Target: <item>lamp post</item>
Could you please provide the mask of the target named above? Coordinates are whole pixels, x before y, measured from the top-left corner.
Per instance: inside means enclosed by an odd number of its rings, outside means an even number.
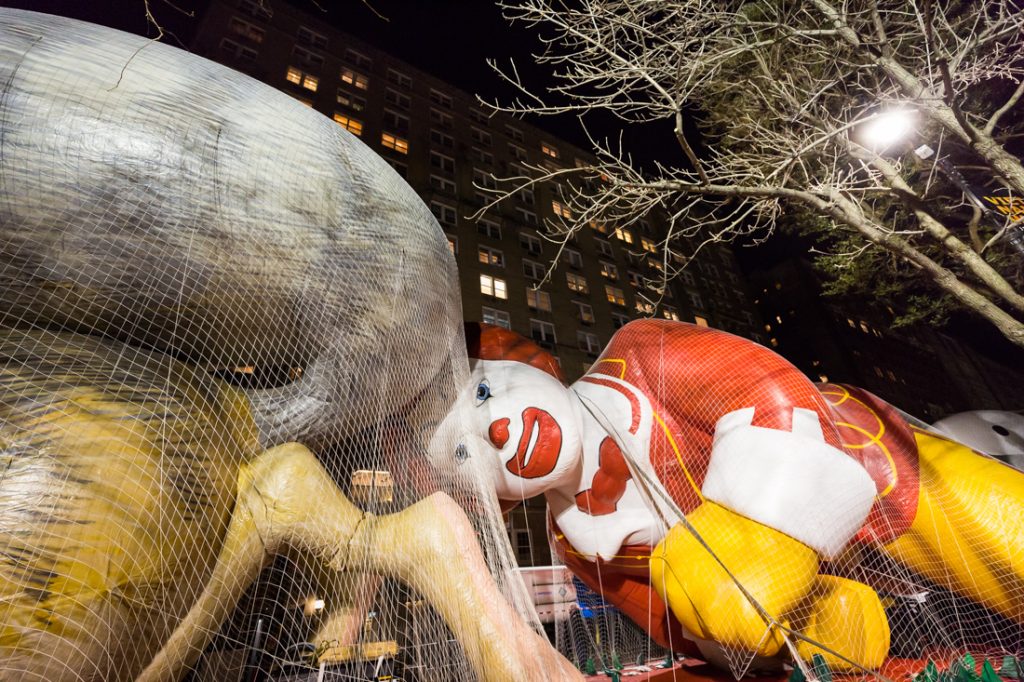
[[[914,133],[917,121],[917,113],[914,109],[896,108],[877,114],[858,129],[858,135],[865,146],[881,155]],[[975,193],[961,173],[945,158],[940,157],[933,162],[938,171],[963,193],[963,195],[1001,230],[1005,224],[1003,218],[989,206]],[[1024,255],[1024,225],[1016,225],[1007,231],[1006,237],[1011,246],[1019,253]],[[922,144],[911,151],[918,160],[925,161],[935,155],[935,151],[927,144]]]

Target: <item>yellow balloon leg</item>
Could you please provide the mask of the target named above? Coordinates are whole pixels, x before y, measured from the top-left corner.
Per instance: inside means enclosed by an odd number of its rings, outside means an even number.
[[[883,607],[875,591],[867,585],[839,577],[822,575],[818,579],[808,606],[809,613],[800,633],[826,648],[801,640],[797,643],[797,651],[803,659],[810,661],[815,653],[822,655],[831,668],[838,670],[854,670],[858,666],[869,669],[880,668],[888,652],[890,643],[890,631]]]
[[[911,529],[885,547],[890,556],[940,585],[972,599],[1013,620],[1024,623],[1024,474],[997,461],[979,455],[964,446],[921,432],[916,432],[920,465],[920,490],[917,513]]]
[[[724,645],[767,656],[775,655],[785,643],[781,633],[769,625],[720,564],[684,525],[676,524],[654,550],[650,564],[653,586],[682,625],[699,638],[717,641]],[[706,501],[686,517],[715,554],[765,611],[780,622],[782,617],[802,601],[816,582],[819,558],[813,549],[778,531],[739,515],[715,503]]]

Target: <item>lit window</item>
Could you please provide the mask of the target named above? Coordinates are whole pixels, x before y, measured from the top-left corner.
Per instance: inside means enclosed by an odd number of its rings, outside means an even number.
[[[566,273],[567,284],[569,289],[574,292],[581,294],[586,294],[589,292],[589,288],[586,279],[580,275],[573,273]]]
[[[633,244],[633,237],[632,233],[628,230],[623,228],[615,228],[615,234],[616,238],[628,244]]]
[[[634,289],[639,288],[643,286],[643,280],[642,276],[638,273],[634,271],[627,271],[627,278],[630,284]]]
[[[431,144],[452,148],[454,147],[454,139],[450,136],[436,129],[431,129],[430,134]]]
[[[565,219],[571,219],[572,217],[571,213],[568,207],[558,201],[552,201],[552,210],[555,215],[561,217]]]
[[[389,68],[386,76],[388,81],[406,89],[410,88],[412,84],[412,81],[410,77],[404,74]]]
[[[555,332],[553,324],[538,320],[530,319],[531,333],[531,338],[540,345],[551,346],[556,343]]]
[[[438,191],[450,194],[456,194],[456,185],[452,180],[436,175],[430,175],[429,183],[432,188]]]
[[[625,300],[623,290],[620,288],[614,287],[610,285],[605,285],[606,298],[611,303],[622,306],[625,306]]]
[[[779,343],[777,339],[773,337],[771,338],[770,339],[770,345],[774,348],[778,347]]]
[[[551,312],[551,301],[549,292],[540,291],[529,288],[527,290],[527,302],[529,307],[538,310],[547,312]]]
[[[449,96],[434,89],[430,89],[429,94],[431,102],[440,106],[451,109],[452,105],[452,98]]]
[[[558,150],[553,146],[542,142],[541,147],[542,153],[552,158],[556,159],[560,156]]]
[[[365,109],[366,101],[364,98],[354,95],[343,89],[339,88],[337,92],[336,99],[337,103],[342,106],[347,107],[355,111],[361,111]]]
[[[577,319],[584,324],[593,324],[595,320],[592,306],[588,304],[577,301],[573,301],[574,304],[577,310]]]
[[[618,273],[617,266],[611,263],[604,261],[600,262],[602,276],[614,281],[618,279]]]
[[[520,245],[524,250],[533,255],[541,255],[542,251],[542,244],[540,239],[533,235],[525,233],[520,233],[519,236]]]
[[[635,307],[638,313],[646,315],[653,315],[655,311],[654,303],[651,303],[637,299],[635,303]]]
[[[608,230],[607,225],[603,222],[599,221],[595,219],[589,221],[590,227],[601,234],[607,234]]]
[[[573,249],[566,249],[565,252],[569,265],[574,268],[582,268],[583,262],[580,252]]]
[[[539,263],[529,260],[523,259],[523,269],[524,275],[528,280],[539,281],[543,279],[546,273],[546,267]]]
[[[823,374],[819,374],[818,378],[821,383],[828,383],[829,380],[827,375]]]
[[[497,240],[501,240],[501,229],[499,223],[486,219],[482,219],[477,222],[478,233],[489,238]]]
[[[705,317],[699,316],[695,316],[694,321],[697,326],[702,327],[709,327],[708,321]]]
[[[333,116],[333,120],[338,123],[344,128],[355,135],[360,136],[363,129],[363,125],[360,121],[339,113],[335,113]]]
[[[662,316],[666,319],[670,320],[679,321],[680,317],[678,312],[675,308],[668,306],[664,306],[662,309]]]
[[[265,35],[264,29],[258,27],[238,17],[232,17],[229,26],[229,31],[233,34],[241,37],[255,43],[262,43]]]
[[[507,299],[507,290],[505,280],[482,274],[480,277],[480,289],[483,294],[504,300]]]
[[[457,224],[457,213],[455,208],[439,202],[433,201],[430,205],[431,211],[440,224],[454,228]]]
[[[492,142],[492,138],[491,134],[487,132],[474,127],[471,127],[471,137],[475,142],[486,145],[490,145]]]
[[[497,267],[504,267],[504,259],[502,251],[490,247],[482,246],[478,246],[478,259],[480,263]]]
[[[343,82],[362,90],[367,90],[369,81],[368,76],[354,71],[347,68],[343,68],[340,73],[340,77]]]
[[[435,151],[430,151],[430,165],[434,168],[438,169],[449,174],[454,173],[455,169],[454,159]]]
[[[449,128],[453,127],[453,117],[449,114],[434,108],[430,108],[430,117],[431,123],[445,128]]]
[[[521,142],[525,139],[521,130],[511,126],[506,126],[506,132],[510,138],[516,141]]]
[[[653,253],[657,252],[657,248],[653,240],[645,237],[641,237],[641,247],[646,251]]]
[[[316,48],[323,49],[327,47],[327,38],[324,36],[304,26],[300,26],[296,34],[296,39],[301,43]]]
[[[408,109],[411,105],[411,100],[409,96],[403,94],[388,88],[385,92],[385,100],[389,103],[404,109]]]
[[[392,149],[403,154],[408,154],[408,141],[393,134],[386,132],[382,133],[381,144],[386,148]]]
[[[288,76],[285,76],[289,83],[294,83],[303,87],[312,92],[316,92],[316,88],[319,84],[319,79],[314,76],[294,67],[288,67]]]
[[[619,329],[626,325],[629,321],[629,317],[620,313],[616,313],[612,312],[612,319],[613,325],[615,329]]]
[[[589,332],[577,331],[577,344],[579,349],[591,355],[598,355],[601,349],[597,335]]]
[[[508,312],[503,311],[488,307],[482,307],[482,322],[502,327],[507,329],[511,329],[510,316]]]

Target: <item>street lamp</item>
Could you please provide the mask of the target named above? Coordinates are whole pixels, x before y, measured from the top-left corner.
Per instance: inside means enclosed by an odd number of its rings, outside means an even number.
[[[874,115],[858,128],[857,135],[862,145],[881,155],[894,146],[905,140],[916,132],[917,114],[915,109],[895,108]],[[1001,216],[980,199],[963,176],[946,158],[938,157],[934,163],[939,172],[958,188],[971,203],[983,212],[985,216],[993,220],[997,229],[1002,229],[1004,224]],[[1024,255],[1024,226],[1018,226],[1007,231],[1007,239],[1013,248]],[[934,155],[935,151],[926,143],[913,149],[913,154],[918,160],[925,161]]]

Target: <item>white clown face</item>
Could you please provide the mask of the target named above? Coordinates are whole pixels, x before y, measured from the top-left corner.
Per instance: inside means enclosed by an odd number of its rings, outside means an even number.
[[[581,459],[580,420],[577,406],[570,393],[558,380],[543,371],[520,362],[476,360],[472,366],[472,384],[475,388],[475,402],[480,424],[487,430],[483,437],[498,451],[493,468],[497,497],[504,500],[521,500],[540,494],[572,478]]]

